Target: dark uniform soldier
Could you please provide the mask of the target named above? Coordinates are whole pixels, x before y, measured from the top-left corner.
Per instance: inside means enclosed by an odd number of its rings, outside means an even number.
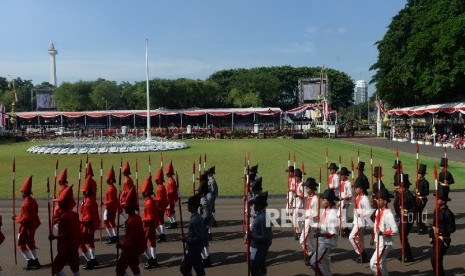
[[[410,246],[408,238],[408,234],[409,234],[413,225],[416,208],[416,203],[414,195],[410,192],[409,188],[411,185],[408,174],[402,174],[400,177],[400,183],[395,183],[399,186],[398,193],[395,199],[394,207],[396,214],[399,219],[399,235],[401,243],[404,249],[404,263],[411,262],[413,261],[413,255]],[[397,259],[402,260],[402,255]]]
[[[364,173],[364,170],[365,162],[361,161],[359,161],[357,167],[357,176],[356,180],[359,179],[360,185],[364,187],[368,187],[370,186],[369,181],[367,177]]]
[[[208,192],[207,197],[209,200],[211,205],[213,217],[213,220],[212,227],[217,227],[217,223],[215,217],[215,211],[216,213],[215,204],[216,199],[218,196],[218,186],[216,180],[214,176],[216,172],[215,170],[215,166],[212,167],[207,170],[208,174]]]
[[[399,183],[400,181],[400,174],[402,170],[402,163],[401,161],[396,159],[394,162],[394,165],[391,167],[395,170],[393,180],[394,180],[393,183]]]
[[[438,190],[436,195],[438,199],[438,213],[437,215],[438,221],[436,221],[436,209],[433,217],[433,225],[431,229],[429,234],[431,247],[431,254],[430,258],[433,270],[436,274],[436,254],[438,254],[438,272],[438,276],[446,275],[444,271],[443,264],[443,258],[446,252],[450,245],[451,241],[451,233],[455,233],[455,217],[451,210],[448,207],[446,202],[451,200],[447,197],[446,197],[443,190]],[[436,253],[437,250],[436,239],[437,237],[439,251]]]
[[[381,189],[385,189],[385,186],[381,179],[382,177],[382,167],[380,167],[376,166],[375,168],[374,166],[373,173],[374,181],[372,185],[372,190],[371,205],[375,212],[378,207],[377,199],[378,197],[378,187],[379,185]],[[373,214],[373,219],[374,217],[374,212]]]
[[[250,257],[251,263],[251,276],[263,275],[267,275],[266,259],[269,248],[272,243],[272,234],[271,225],[267,225],[266,211],[267,203],[268,192],[263,192],[258,195],[255,199],[254,210],[256,214],[255,218],[251,226],[251,230],[249,233],[249,239],[251,240],[250,251],[251,253]]]
[[[427,228],[423,219],[422,213],[428,201],[427,197],[429,194],[429,182],[425,178],[426,171],[427,167],[425,164],[419,164],[418,173],[418,177],[416,193],[417,199],[417,218],[418,234],[422,235],[427,233]]]
[[[443,190],[444,196],[446,198],[448,198],[449,193],[450,189],[450,185],[455,183],[453,176],[448,169],[448,159],[446,158],[441,158],[440,167],[441,167],[441,171],[438,176],[439,186],[438,185],[438,190]]]

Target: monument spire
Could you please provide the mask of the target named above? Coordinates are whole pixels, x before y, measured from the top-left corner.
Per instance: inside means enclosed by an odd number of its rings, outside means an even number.
[[[56,62],[55,57],[58,53],[58,52],[54,47],[54,45],[53,40],[49,49],[48,48],[48,53],[49,53],[51,57],[50,62],[51,67],[50,70],[50,84],[51,84],[56,87],[57,86],[56,75]]]

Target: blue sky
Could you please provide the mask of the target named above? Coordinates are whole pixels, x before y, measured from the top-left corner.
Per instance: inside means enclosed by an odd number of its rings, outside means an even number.
[[[77,1],[65,0],[2,0],[0,7],[0,17],[3,24],[0,30],[0,76],[9,78],[18,77],[32,80],[36,84],[50,80],[50,58],[47,51],[52,41],[59,53],[56,57],[58,84],[68,81],[104,79],[129,82],[145,80],[145,37],[149,39],[149,58],[150,78],[162,78],[175,79],[181,77],[205,79],[214,72],[222,69],[288,65],[295,66],[324,66],[345,72],[354,80],[361,79],[369,80],[374,73],[367,70],[377,59],[376,41],[382,39],[391,20],[405,4],[405,0],[222,0],[81,0]]]

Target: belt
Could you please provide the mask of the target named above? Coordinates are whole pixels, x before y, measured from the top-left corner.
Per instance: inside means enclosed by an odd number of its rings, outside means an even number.
[[[451,237],[449,236],[445,236],[439,235],[438,238],[445,242],[450,242],[451,241]]]
[[[427,199],[427,196],[418,196],[418,199]]]
[[[446,187],[448,187],[450,185],[447,183],[440,182],[440,185]]]

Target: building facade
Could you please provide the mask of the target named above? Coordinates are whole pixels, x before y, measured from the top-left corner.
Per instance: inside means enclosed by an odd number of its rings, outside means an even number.
[[[355,84],[355,86],[353,96],[353,100],[354,104],[359,104],[368,101],[368,85],[366,81],[362,80],[357,80]]]

